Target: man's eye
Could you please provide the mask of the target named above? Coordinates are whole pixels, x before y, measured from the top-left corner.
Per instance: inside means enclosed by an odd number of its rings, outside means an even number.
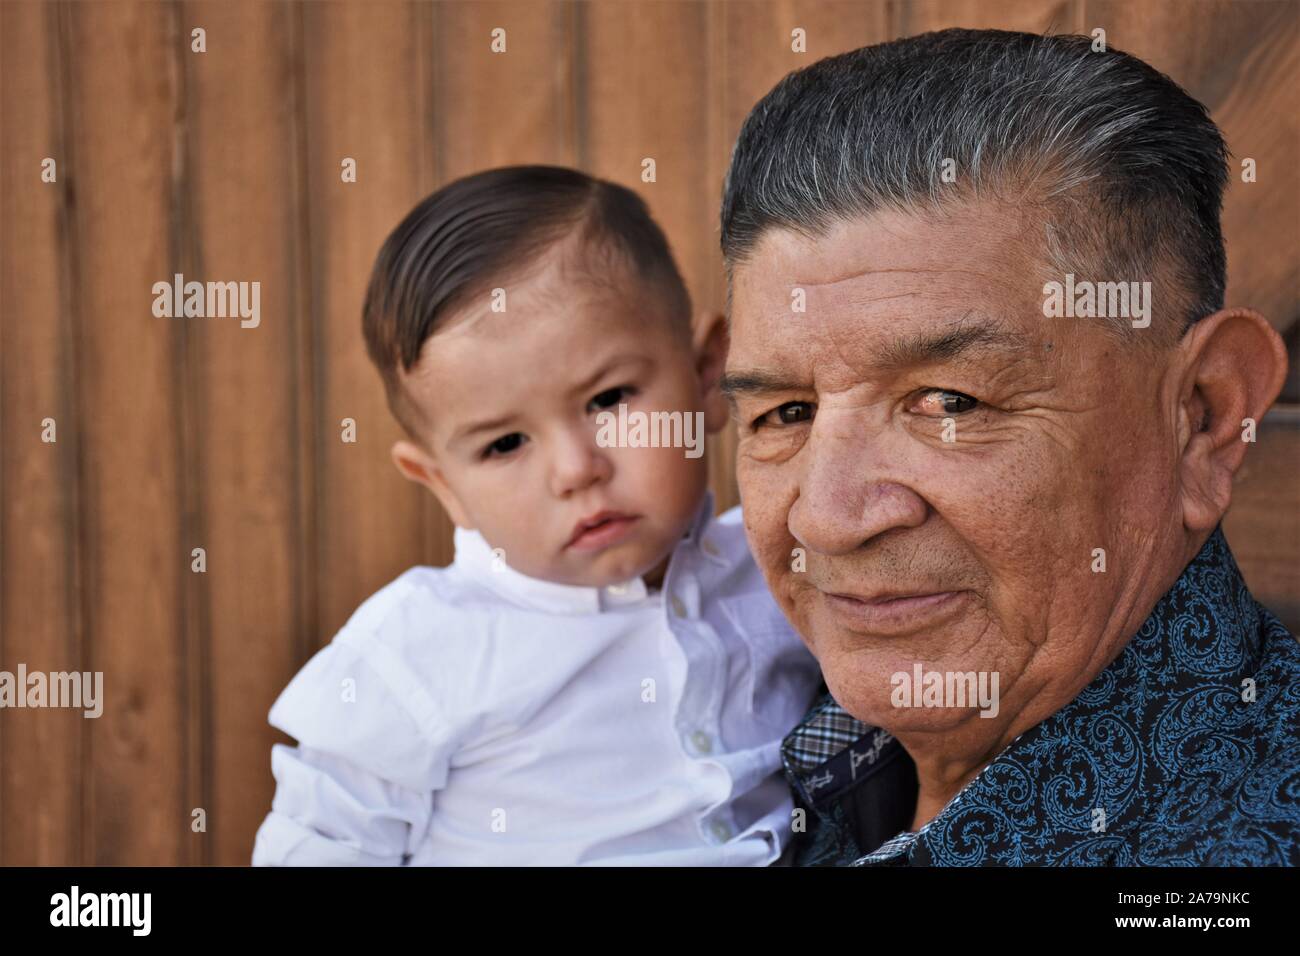
[[[979,400],[959,392],[941,389],[929,389],[922,393],[918,403],[921,414],[955,415],[972,410],[980,404]]]
[[[497,455],[507,455],[520,447],[524,439],[523,435],[519,433],[511,433],[495,440],[487,446],[482,457],[487,458]]]
[[[753,423],[753,428],[759,428],[771,425],[790,425],[810,421],[814,413],[814,407],[811,403],[803,402],[788,402],[758,417]]]
[[[589,410],[610,408],[618,404],[636,391],[628,386],[620,386],[615,388],[608,389],[596,395],[589,403]]]

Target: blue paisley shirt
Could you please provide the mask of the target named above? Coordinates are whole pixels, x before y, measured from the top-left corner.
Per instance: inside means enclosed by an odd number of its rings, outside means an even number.
[[[796,837],[795,865],[1198,865],[1300,865],[1300,643],[1248,591],[1220,528],[1215,531],[1118,657],[1072,701],[1054,715],[1019,736],[919,832],[909,832],[917,791],[915,767],[903,747],[884,730],[860,723],[824,694],[782,744],[783,762],[799,808],[806,810],[806,831]]]

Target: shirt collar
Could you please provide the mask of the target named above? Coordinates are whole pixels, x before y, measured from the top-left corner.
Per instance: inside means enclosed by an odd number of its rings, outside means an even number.
[[[944,810],[916,833],[900,833],[858,862],[887,863],[902,855],[923,863],[970,862],[973,853],[986,863],[1096,862],[1099,856],[1125,853],[1123,833],[1151,815],[1177,776],[1181,750],[1189,740],[1220,731],[1225,720],[1223,694],[1237,693],[1260,661],[1266,612],[1251,597],[1220,528],[1216,529],[1116,659],[1070,703],[1017,738],[973,779]],[[865,808],[897,793],[872,794],[858,788],[892,788],[900,777],[851,778],[855,755],[881,749],[880,730],[856,720],[826,695],[783,740],[782,753],[788,777],[811,807],[818,810],[853,788],[855,805]],[[1007,802],[1008,786],[1021,787],[1014,805]],[[1106,812],[1105,827],[1098,830],[1096,808]],[[1171,716],[1170,701],[1189,702]],[[885,741],[885,753],[902,746]]]
[[[494,549],[478,531],[457,527],[453,536],[455,552],[453,567],[514,603],[533,609],[560,614],[591,614],[637,604],[652,596],[641,576],[605,588],[563,584],[528,576],[509,567],[507,553],[501,549]],[[674,556],[683,546],[699,547],[713,518],[714,496],[707,490],[681,540],[674,550]],[[708,553],[710,560],[716,560],[716,556]]]

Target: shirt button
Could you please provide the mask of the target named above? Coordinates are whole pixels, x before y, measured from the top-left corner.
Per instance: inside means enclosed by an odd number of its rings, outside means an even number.
[[[613,595],[622,595],[626,593],[628,589],[626,585],[622,584],[617,584],[615,585],[608,586],[607,591]]]
[[[701,544],[702,549],[707,555],[715,557],[720,553],[717,547],[711,540],[705,539]]]
[[[710,753],[712,748],[710,735],[702,731],[695,731],[690,738],[692,744],[698,752],[706,754]]]
[[[674,594],[671,599],[671,603],[674,614],[679,617],[685,617],[687,612],[684,604],[678,596]]]
[[[731,838],[732,834],[731,828],[727,824],[721,820],[714,820],[710,826],[711,831],[716,840],[720,843],[725,842]]]

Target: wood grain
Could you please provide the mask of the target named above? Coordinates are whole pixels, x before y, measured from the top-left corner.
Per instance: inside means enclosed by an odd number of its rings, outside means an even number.
[[[314,595],[319,612],[306,653],[327,642],[363,599],[413,564],[438,559],[450,530],[442,526],[434,549],[421,528],[430,507],[427,491],[403,479],[389,461],[388,449],[402,434],[387,409],[379,377],[367,358],[361,336],[361,310],[371,266],[385,237],[418,201],[433,189],[431,92],[420,81],[429,71],[428,9],[394,4],[372,9],[340,4],[312,4],[297,8],[303,22],[304,117],[305,141],[301,175],[307,186],[304,214],[310,297],[300,368],[311,377],[311,388],[303,393],[303,432],[314,437],[312,453],[301,461],[302,476],[317,488]],[[341,164],[346,157],[357,161],[357,182],[344,183]],[[356,443],[343,443],[343,419],[356,422]]]
[[[274,698],[297,661],[292,635],[302,632],[297,596],[311,570],[299,564],[299,523],[314,516],[312,486],[302,479],[296,437],[315,434],[309,410],[300,407],[296,385],[301,369],[299,324],[309,321],[298,279],[304,256],[297,222],[299,150],[292,6],[258,4],[244,7],[214,2],[182,4],[180,22],[206,28],[207,53],[182,56],[186,94],[182,226],[186,239],[182,263],[187,280],[260,282],[260,317],[257,326],[245,328],[241,319],[186,320],[185,388],[188,398],[184,448],[193,540],[207,549],[207,572],[187,577],[197,630],[187,644],[189,744],[196,804],[207,808],[207,834],[193,839],[193,863],[247,864],[249,852],[222,838],[227,828],[242,838],[257,827],[270,796],[269,780],[250,788],[242,770],[265,760],[274,738],[263,710],[248,703]]]
[[[0,287],[3,303],[0,325],[0,668],[14,673],[21,662],[32,670],[83,671],[84,651],[80,596],[79,443],[75,393],[79,355],[72,331],[76,296],[69,264],[74,242],[65,199],[72,174],[63,126],[66,78],[60,67],[58,9],[34,3],[0,5],[0,59],[5,65],[0,98],[6,145],[0,152]],[[51,865],[82,860],[83,715],[69,710],[6,710],[0,720],[0,861],[10,865]],[[57,182],[41,182],[42,162],[55,158]],[[42,442],[43,420],[54,419],[56,442]]]
[[[81,575],[85,669],[104,673],[104,715],[85,722],[84,862],[95,864],[172,864],[186,862],[192,794],[186,772],[187,706],[186,600],[191,548],[199,544],[187,519],[183,447],[191,388],[184,380],[186,323],[152,315],[152,285],[177,271],[180,243],[173,216],[173,192],[178,186],[176,125],[181,89],[175,54],[180,39],[175,7],[145,5],[77,5],[61,8],[61,57],[68,77],[66,135],[70,147],[65,193],[75,245],[72,270],[76,408],[68,430],[78,433]]]

